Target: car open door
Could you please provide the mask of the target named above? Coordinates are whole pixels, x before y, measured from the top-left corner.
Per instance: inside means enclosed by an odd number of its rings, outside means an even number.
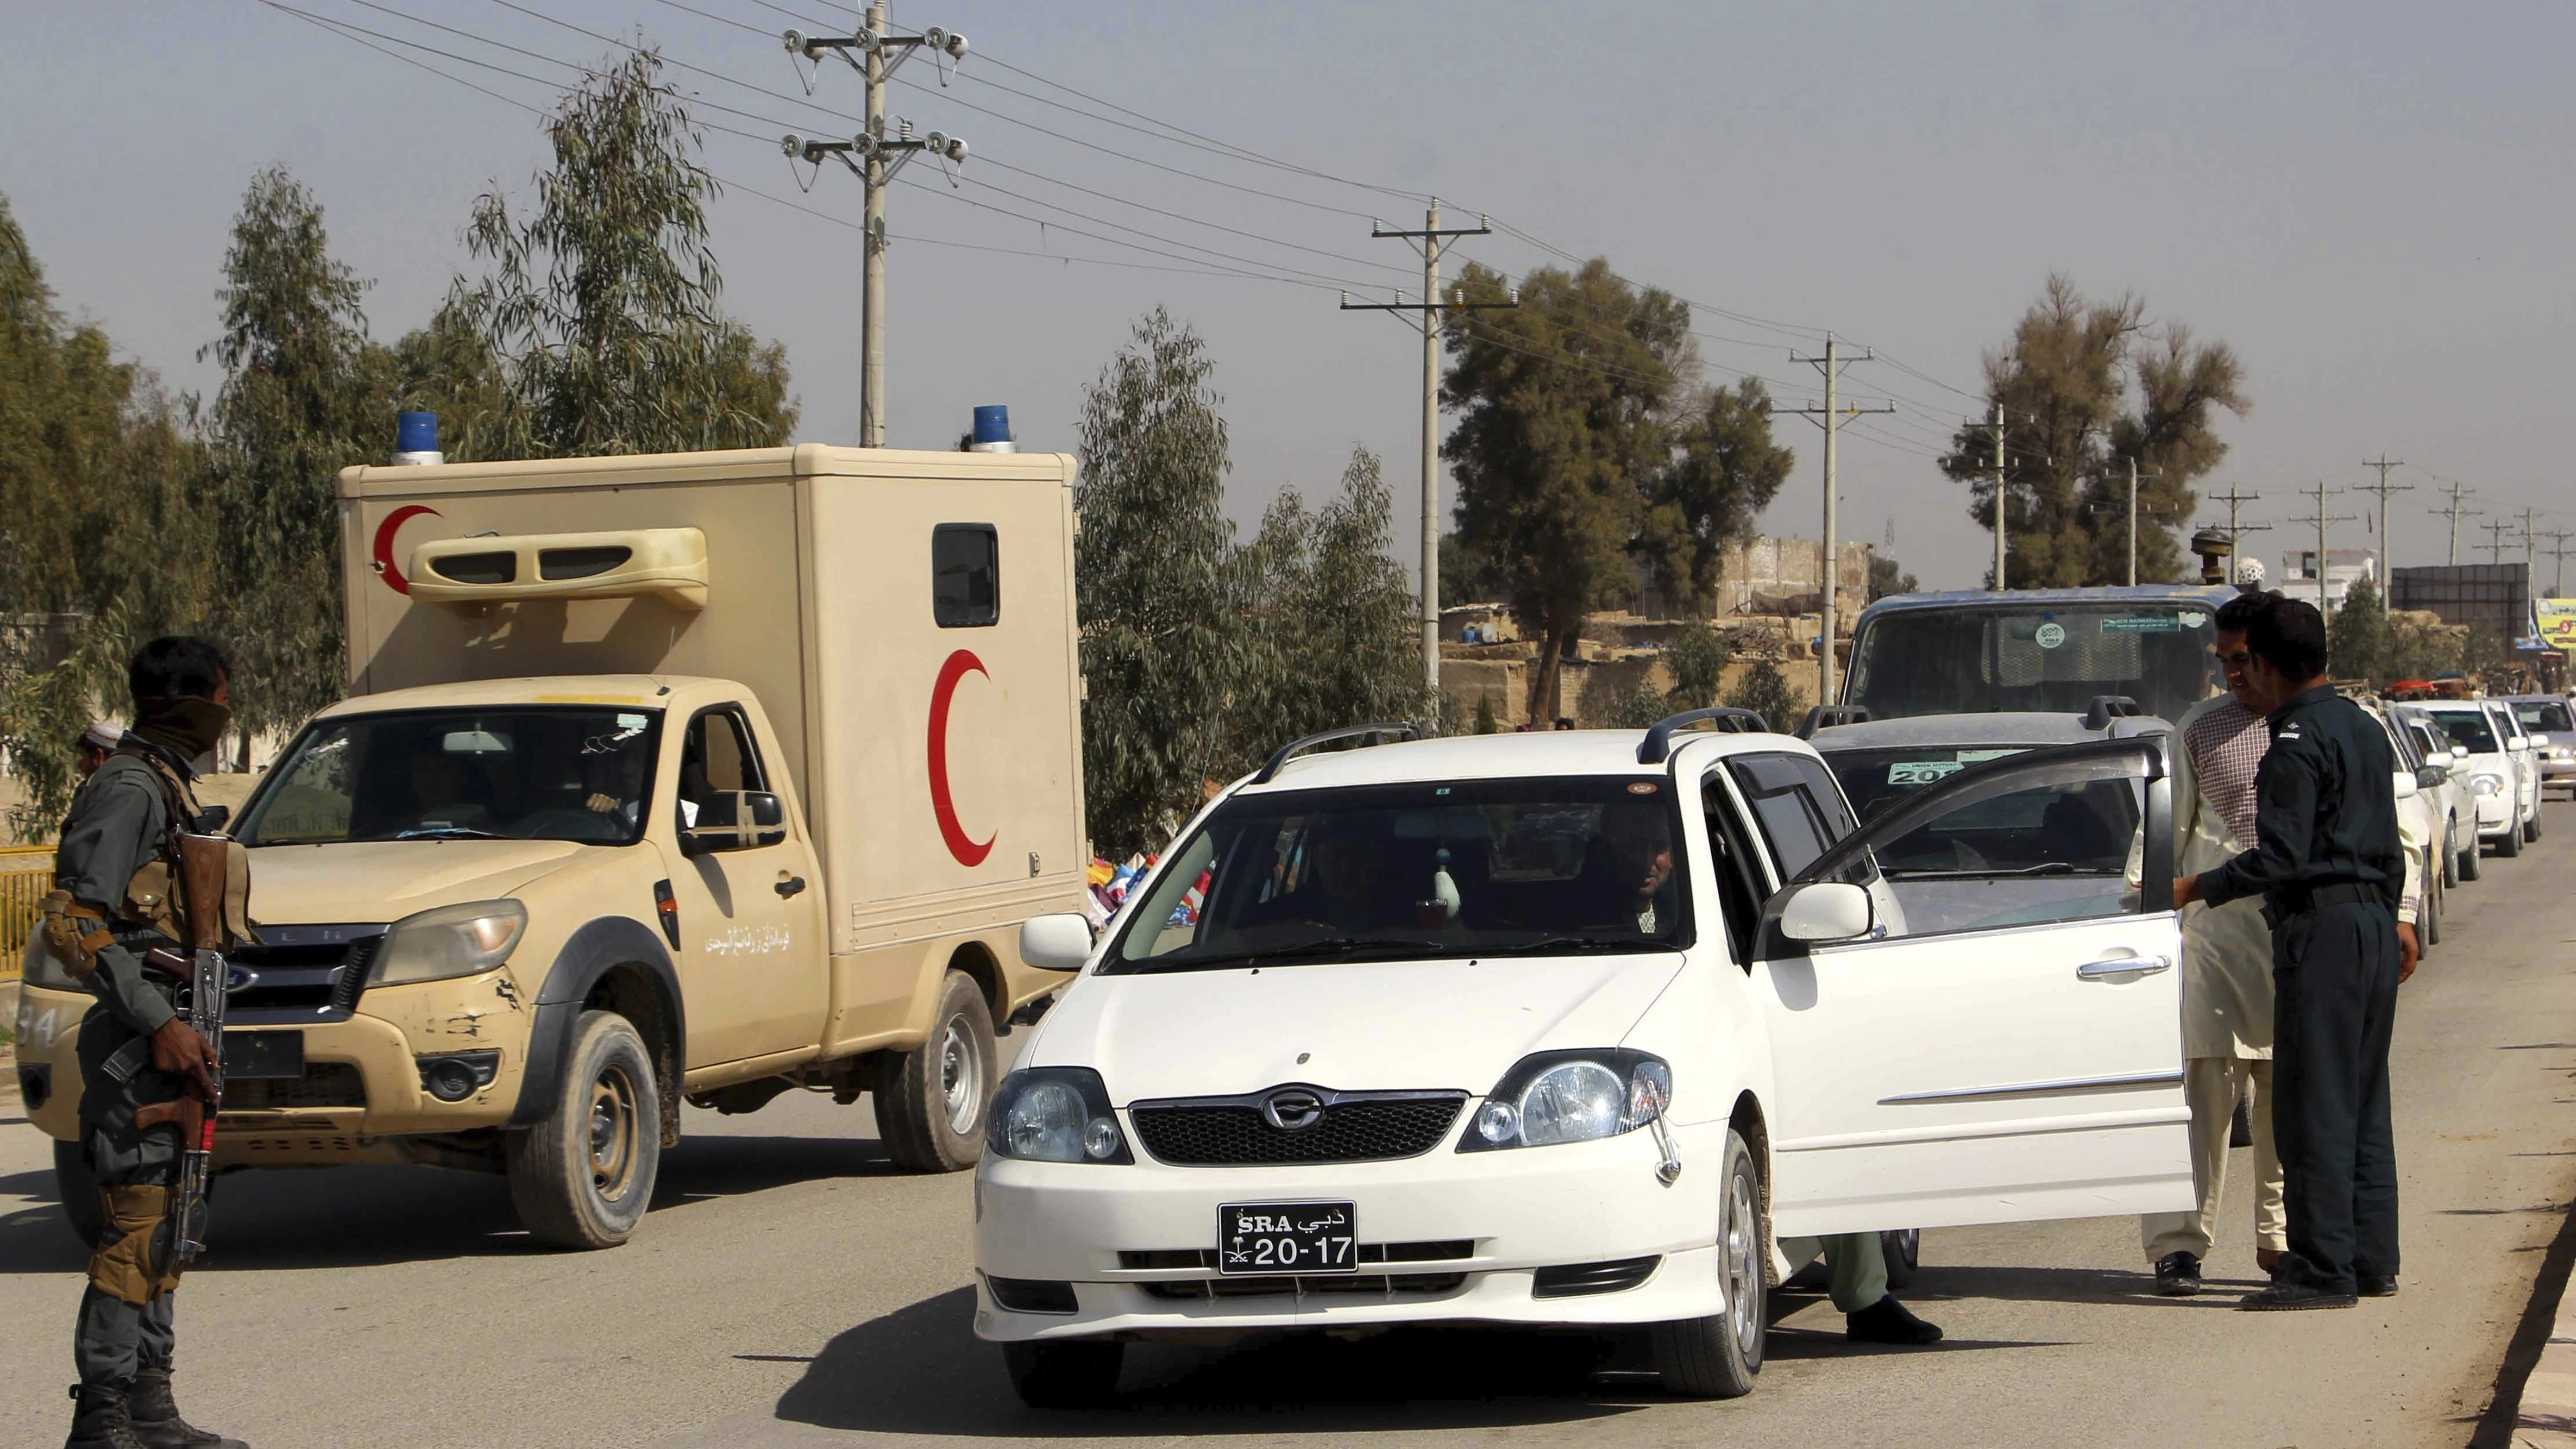
[[[1767,902],[1758,940],[1757,988],[1772,1036],[1776,1076],[1774,1217],[1780,1233],[1803,1234],[2184,1210],[2194,1203],[2178,1013],[2181,940],[2168,871],[2149,867],[2142,889],[2124,879],[2133,846],[2147,862],[2171,861],[2171,781],[2160,736],[2034,750],[1958,771],[1839,839]]]

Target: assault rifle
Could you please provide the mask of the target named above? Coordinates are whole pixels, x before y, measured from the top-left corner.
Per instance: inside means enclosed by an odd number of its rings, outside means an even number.
[[[173,1267],[186,1266],[205,1249],[212,1145],[222,1094],[222,1047],[229,969],[224,953],[230,939],[226,910],[232,844],[225,836],[181,834],[181,896],[190,951],[186,957],[158,948],[146,953],[147,964],[179,977],[186,991],[181,1017],[206,1037],[210,1047],[209,1093],[202,1095],[193,1083],[176,1101],[148,1104],[137,1109],[135,1120],[138,1130],[173,1122],[179,1127],[182,1146],[180,1170],[171,1205]]]

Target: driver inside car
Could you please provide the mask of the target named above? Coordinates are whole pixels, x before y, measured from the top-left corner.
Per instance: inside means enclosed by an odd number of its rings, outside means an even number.
[[[410,784],[420,812],[414,828],[423,831],[463,829],[489,832],[492,826],[488,807],[469,798],[472,769],[466,760],[440,749],[424,749],[414,754],[409,762]]]
[[[1620,797],[1604,808],[1594,852],[1585,874],[1593,879],[1594,899],[1585,926],[1610,925],[1651,935],[1673,920],[1677,907],[1673,849],[1666,810],[1659,795]]]

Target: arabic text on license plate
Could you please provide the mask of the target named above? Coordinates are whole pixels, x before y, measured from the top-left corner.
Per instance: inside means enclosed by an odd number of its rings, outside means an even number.
[[[1218,1265],[1220,1275],[1355,1272],[1358,1266],[1354,1206],[1346,1201],[1223,1205],[1219,1210]]]

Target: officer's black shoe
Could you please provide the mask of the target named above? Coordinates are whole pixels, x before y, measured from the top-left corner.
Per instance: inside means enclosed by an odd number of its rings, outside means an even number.
[[[170,1375],[166,1369],[139,1371],[127,1392],[126,1399],[136,1438],[149,1449],[249,1449],[244,1442],[190,1425],[180,1415],[173,1395]]]
[[[1846,1335],[1848,1341],[1911,1346],[1926,1345],[1940,1341],[1943,1336],[1942,1329],[1915,1316],[1891,1295],[1860,1311],[1846,1315]]]
[[[2400,1289],[2395,1274],[2379,1274],[2363,1272],[2356,1275],[2358,1296],[2380,1298],[2396,1296]]]
[[[2165,1296],[2192,1296],[2202,1291],[2201,1262],[2197,1256],[2187,1251],[2175,1251],[2158,1259],[2155,1266],[2157,1292]]]
[[[76,1401],[75,1417],[64,1449],[147,1449],[143,1441],[136,1436],[123,1390],[114,1385],[73,1385],[69,1396]]]
[[[2250,1311],[2281,1311],[2347,1309],[2356,1306],[2357,1297],[2350,1293],[2336,1293],[2287,1280],[2277,1280],[2270,1286],[2241,1298],[2237,1307]]]

